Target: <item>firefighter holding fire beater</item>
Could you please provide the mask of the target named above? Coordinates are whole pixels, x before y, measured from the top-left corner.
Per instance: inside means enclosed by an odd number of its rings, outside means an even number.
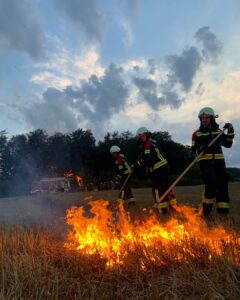
[[[152,138],[151,134],[146,127],[141,127],[137,130],[136,134],[142,144],[142,153],[141,158],[137,161],[136,165],[145,167],[148,175],[150,176],[152,183],[152,192],[154,200],[154,204],[153,207],[157,209],[160,214],[164,214],[169,212],[169,208],[175,210],[177,207],[177,201],[172,190],[160,203],[160,198],[164,193],[167,189],[169,185],[169,170],[168,163],[166,159],[163,155],[158,146],[156,141]]]
[[[208,216],[211,212],[216,199],[217,213],[222,214],[229,214],[229,204],[228,181],[224,156],[222,150],[222,146],[229,148],[232,146],[234,137],[234,129],[231,123],[226,123],[223,128],[227,130],[226,134],[221,130],[216,122],[217,116],[211,107],[205,107],[200,110],[198,115],[200,122],[200,127],[192,135],[192,150],[197,155],[203,151],[203,155],[199,158],[199,162],[203,180],[205,187],[204,193],[202,199],[202,210],[203,216]],[[209,143],[219,134],[219,137],[212,146],[208,147]]]
[[[112,145],[114,146],[111,146],[110,151],[111,155],[113,156],[115,160],[115,164],[117,168],[117,174],[115,179],[120,189],[119,194],[117,200],[116,200],[118,204],[124,204],[126,200],[128,206],[135,204],[135,200],[133,196],[133,194],[130,187],[131,176],[132,174],[132,170],[124,154],[120,153],[121,149],[116,145]]]

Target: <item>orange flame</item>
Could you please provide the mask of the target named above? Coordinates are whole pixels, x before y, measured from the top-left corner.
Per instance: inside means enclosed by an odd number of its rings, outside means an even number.
[[[139,251],[142,253],[141,269],[146,268],[146,261],[150,261],[161,265],[165,262],[159,259],[159,251],[166,254],[172,253],[175,260],[180,261],[184,260],[187,254],[196,259],[198,254],[194,250],[194,246],[204,245],[208,250],[207,259],[211,260],[212,257],[217,255],[222,256],[226,250],[226,245],[231,245],[231,241],[235,236],[235,241],[240,247],[240,237],[227,231],[222,226],[218,226],[211,228],[195,213],[193,208],[186,206],[179,207],[178,212],[180,217],[173,217],[164,224],[159,222],[158,218],[152,210],[148,211],[144,209],[143,214],[149,213],[145,217],[145,221],[136,220],[132,221],[129,213],[124,210],[122,205],[115,214],[108,209],[109,202],[102,199],[95,201],[89,201],[91,208],[87,218],[86,213],[83,207],[73,207],[68,210],[66,218],[68,224],[72,226],[73,230],[68,234],[68,241],[65,245],[68,249],[77,250],[86,255],[92,255],[96,254],[105,260],[108,267],[112,267],[116,265],[123,265],[127,261],[129,254],[138,255]],[[234,249],[232,255],[235,256]]]
[[[83,181],[82,177],[81,177],[78,175],[76,175],[76,181],[79,187],[81,187],[83,183]]]
[[[74,177],[74,173],[70,170],[64,173],[64,177],[70,178]]]

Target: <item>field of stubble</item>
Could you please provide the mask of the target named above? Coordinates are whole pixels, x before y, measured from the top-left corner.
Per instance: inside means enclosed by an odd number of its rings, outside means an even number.
[[[225,220],[219,219],[215,212],[211,221],[205,225],[210,228],[221,226],[230,234],[229,244],[222,240],[223,250],[220,255],[198,240],[197,236],[189,236],[184,244],[173,243],[167,245],[159,240],[151,249],[136,244],[134,251],[126,247],[124,264],[117,264],[110,268],[106,266],[106,261],[97,253],[86,255],[79,251],[73,251],[64,247],[69,229],[65,219],[65,211],[72,206],[89,206],[88,201],[102,198],[108,200],[112,203],[116,197],[117,191],[106,191],[63,194],[0,199],[0,220],[1,224],[0,233],[0,299],[240,299],[240,242],[239,238],[240,208],[240,183],[231,183],[229,187],[231,202],[231,216]],[[203,186],[177,187],[175,193],[180,205],[187,205],[197,209],[201,201]],[[138,189],[133,191],[138,204],[129,210],[132,220],[141,219],[143,208],[152,207],[151,189]],[[159,217],[159,225],[165,226],[167,220]]]

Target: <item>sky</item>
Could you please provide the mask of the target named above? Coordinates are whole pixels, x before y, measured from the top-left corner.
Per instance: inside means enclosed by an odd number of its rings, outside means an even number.
[[[134,135],[139,127],[144,126],[150,131],[168,131],[174,141],[186,145],[190,145],[192,133],[199,127],[198,113],[202,107],[211,106],[219,117],[217,121],[221,129],[227,121],[232,123],[236,132],[235,140],[231,149],[224,150],[227,167],[240,167],[240,139],[239,135],[240,119],[240,58],[239,54],[240,42],[240,0],[234,0],[110,0],[0,0],[0,130],[6,130],[9,136],[26,133],[41,128],[51,135],[56,132],[71,133],[79,128],[85,130],[90,129],[97,140],[103,138],[107,133],[131,131]]]

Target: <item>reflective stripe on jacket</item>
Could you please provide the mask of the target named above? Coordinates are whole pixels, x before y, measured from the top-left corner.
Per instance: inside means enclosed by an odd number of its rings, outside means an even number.
[[[198,155],[201,151],[201,146],[206,146],[218,135],[223,131],[219,128],[217,124],[211,128],[205,128],[201,126],[198,130],[193,133],[192,138],[192,149],[194,153]],[[229,148],[232,146],[234,136],[234,132],[231,132],[227,134],[223,133],[212,146],[206,149],[204,155],[201,156],[199,160],[224,160],[224,156],[222,150],[222,146]]]
[[[157,144],[156,140],[153,139],[148,137],[145,143],[144,144],[143,154],[141,160],[142,164],[143,164],[148,168],[150,172],[152,172],[157,169],[167,164],[167,160],[164,158],[159,149]]]

